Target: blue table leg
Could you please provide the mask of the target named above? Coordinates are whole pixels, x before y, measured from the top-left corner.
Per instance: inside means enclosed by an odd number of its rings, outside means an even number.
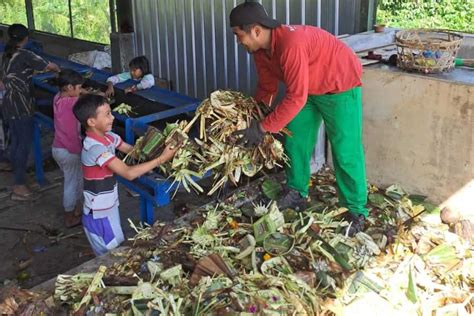
[[[134,143],[134,133],[132,128],[133,126],[133,119],[127,118],[125,121],[125,139],[126,143],[133,145]]]
[[[41,136],[40,125],[38,121],[34,119],[34,130],[33,139],[34,151],[35,171],[36,179],[39,185],[44,185],[46,181],[45,180],[43,166],[42,154],[41,141]]]
[[[141,196],[140,199],[140,220],[147,223],[151,225],[153,224],[154,214],[154,210],[153,201],[146,198],[147,197]]]
[[[161,184],[156,187],[155,188],[155,200],[158,207],[166,205],[170,203],[171,199],[170,194],[174,193],[174,189],[173,187],[170,191],[169,188],[170,182],[167,181],[165,184]]]
[[[146,222],[151,225],[153,224],[154,220],[154,210],[153,201],[147,199],[146,202]]]
[[[140,196],[140,220],[141,222],[145,222],[146,221],[147,213],[147,200],[144,196]]]

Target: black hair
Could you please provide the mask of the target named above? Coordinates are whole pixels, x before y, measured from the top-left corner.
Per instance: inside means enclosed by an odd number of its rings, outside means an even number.
[[[133,58],[129,63],[129,68],[130,70],[135,69],[139,69],[142,71],[142,75],[144,76],[148,74],[150,74],[150,68],[148,59],[144,56],[140,56]]]
[[[95,94],[88,94],[84,95],[81,95],[78,99],[73,108],[73,112],[76,118],[86,130],[89,127],[87,123],[88,119],[96,117],[97,109],[104,104],[108,104],[107,99],[103,96]]]
[[[29,36],[29,32],[28,30],[24,25],[20,24],[13,24],[8,27],[7,33],[9,38],[5,46],[4,55],[2,59],[7,60],[11,59],[13,55],[19,47],[19,43],[21,43],[25,38]]]
[[[84,77],[79,73],[71,69],[62,69],[59,73],[57,77],[53,80],[54,84],[58,86],[61,89],[69,85],[75,86],[78,85],[82,85],[84,82]]]
[[[253,24],[248,24],[239,26],[239,28],[245,32],[246,33],[250,33],[250,32],[255,26],[259,26],[265,29],[271,29],[259,23],[251,23]]]

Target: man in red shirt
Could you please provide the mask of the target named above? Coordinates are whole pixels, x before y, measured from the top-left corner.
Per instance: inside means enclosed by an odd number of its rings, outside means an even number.
[[[349,231],[351,235],[363,229],[364,221],[368,214],[366,206],[367,194],[364,152],[362,142],[362,116],[361,83],[362,66],[351,49],[331,34],[317,27],[300,25],[282,25],[268,16],[263,6],[256,2],[245,2],[234,8],[230,14],[230,25],[238,41],[249,53],[253,54],[258,76],[258,81],[255,99],[270,106],[278,91],[278,82],[282,81],[287,88],[283,99],[263,121],[253,123],[245,130],[239,131],[247,145],[258,145],[266,132],[276,133],[286,126],[292,135],[285,138],[285,150],[290,160],[290,166],[286,168],[287,186],[284,196],[277,202],[280,208],[301,207],[307,199],[310,176],[310,161],[316,142],[317,131],[323,121],[331,146],[340,204],[349,209],[348,219],[351,223]]]

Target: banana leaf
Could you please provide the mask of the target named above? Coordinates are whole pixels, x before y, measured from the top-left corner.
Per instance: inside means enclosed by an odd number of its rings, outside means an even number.
[[[334,259],[343,269],[348,271],[352,270],[352,265],[347,261],[346,260],[343,255],[338,252],[338,251],[322,238],[318,235],[309,230],[308,232],[313,238],[318,240],[322,243],[321,247],[330,254],[331,254]]]

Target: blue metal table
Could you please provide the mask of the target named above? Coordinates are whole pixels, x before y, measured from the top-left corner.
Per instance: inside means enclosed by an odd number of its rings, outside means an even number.
[[[140,177],[133,181],[127,180],[117,175],[118,181],[128,188],[136,192],[140,195],[140,215],[141,221],[153,224],[154,206],[159,207],[169,204],[171,199],[170,195],[179,187],[176,183],[172,184],[172,181],[165,179],[159,173],[150,173]],[[43,164],[43,156],[41,144],[41,130],[54,130],[53,120],[49,117],[37,111],[34,116],[34,149],[35,171],[37,181],[41,186],[47,183],[44,175]],[[192,178],[195,180],[200,180],[195,177]],[[209,173],[202,178],[209,176]]]
[[[125,141],[130,144],[134,144],[135,140],[134,130],[140,130],[145,131],[150,123],[186,113],[195,111],[200,102],[200,100],[158,87],[151,88],[134,93],[150,101],[158,102],[168,107],[166,110],[144,116],[133,118],[114,113],[115,117],[124,123],[125,129]],[[119,182],[140,195],[140,208],[141,220],[153,224],[153,206],[163,206],[170,203],[170,195],[178,186],[157,174],[148,174],[133,181],[129,181],[119,176],[117,178]],[[37,111],[34,116],[34,149],[35,171],[37,182],[41,185],[46,184],[43,167],[43,155],[41,145],[41,129],[54,130],[53,119]],[[42,57],[57,64],[62,68],[73,69],[81,73],[91,73],[90,80],[105,85],[108,77],[113,74],[104,71],[89,67],[35,50]],[[43,73],[33,76],[33,82],[35,86],[54,95],[58,92],[58,88],[47,83],[47,79],[51,78],[55,75],[51,73]],[[52,106],[52,98],[37,100],[37,106]],[[137,82],[133,80],[128,81],[114,86],[122,90]],[[4,44],[0,43],[0,52],[4,51]]]

